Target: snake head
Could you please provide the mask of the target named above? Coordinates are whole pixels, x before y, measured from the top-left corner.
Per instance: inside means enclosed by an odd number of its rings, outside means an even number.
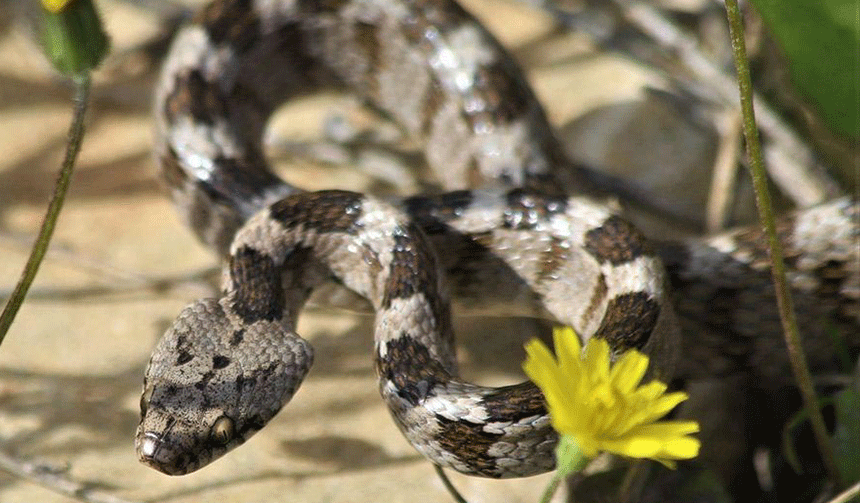
[[[141,400],[141,420],[137,430],[135,442],[139,461],[168,475],[181,475],[199,469],[245,441],[268,422],[293,396],[310,367],[313,358],[312,347],[278,320],[244,320],[232,314],[227,300],[204,299],[190,305],[184,309],[156,346],[146,372]]]

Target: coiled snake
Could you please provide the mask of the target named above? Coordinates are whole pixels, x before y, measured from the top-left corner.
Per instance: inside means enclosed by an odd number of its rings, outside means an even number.
[[[240,444],[266,424],[293,395],[310,368],[314,351],[293,329],[296,316],[313,289],[331,280],[368,299],[375,312],[375,356],[380,392],[408,441],[433,462],[469,474],[493,477],[525,476],[552,469],[554,437],[539,390],[529,382],[494,389],[458,381],[449,298],[511,306],[573,326],[582,339],[604,337],[617,349],[636,347],[650,354],[660,370],[670,372],[681,346],[661,258],[633,227],[592,196],[585,173],[564,159],[542,110],[516,64],[484,28],[451,0],[216,0],[176,37],[155,91],[156,150],[165,181],[180,212],[202,240],[226,256],[223,297],[198,301],[185,308],[155,348],[146,373],[136,445],[141,461],[170,475],[194,471]],[[390,202],[346,191],[303,192],[279,180],[266,166],[260,139],[268,117],[284,100],[326,86],[347,87],[423,143],[426,160],[448,193]],[[791,251],[812,243],[812,251],[793,265],[827,266],[841,275],[828,291],[838,318],[856,327],[859,284],[851,250],[857,235],[857,203],[844,199],[788,220],[784,234]],[[759,238],[748,231],[700,242],[658,247],[673,269],[672,283],[695,285],[726,270],[738,277],[761,270]]]

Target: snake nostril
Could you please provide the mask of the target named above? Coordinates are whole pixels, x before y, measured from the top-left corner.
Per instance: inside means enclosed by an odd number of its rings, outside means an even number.
[[[188,456],[173,449],[167,444],[163,440],[158,433],[152,432],[146,432],[141,435],[137,447],[137,451],[140,462],[165,474],[170,475],[181,475],[187,473],[189,465]]]
[[[160,465],[158,458],[159,448],[159,441],[157,435],[151,432],[148,432],[142,435],[142,440],[139,441],[137,448],[138,455],[142,463],[158,468]]]

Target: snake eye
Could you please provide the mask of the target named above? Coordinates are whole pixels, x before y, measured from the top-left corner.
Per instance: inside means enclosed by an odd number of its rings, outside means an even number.
[[[210,435],[213,442],[219,445],[225,445],[232,440],[234,433],[234,423],[232,419],[226,416],[220,416],[214,423],[210,431]]]
[[[151,399],[153,392],[153,388],[154,387],[150,386],[145,387],[140,399],[140,406],[141,416],[145,416],[148,409],[148,405]]]

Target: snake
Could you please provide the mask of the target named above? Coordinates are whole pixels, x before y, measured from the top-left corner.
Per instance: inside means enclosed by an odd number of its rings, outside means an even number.
[[[717,341],[757,339],[735,329],[748,319],[725,320],[735,309],[700,311],[708,301],[685,305],[687,291],[702,299],[748,290],[762,295],[767,262],[762,234],[749,228],[697,240],[664,243],[648,241],[593,182],[586,169],[567,160],[540,104],[512,56],[474,17],[452,0],[214,0],[176,35],[155,87],[155,154],[163,180],[181,216],[201,241],[224,257],[222,296],[199,300],[184,308],[154,348],[145,374],[135,446],[142,463],[166,474],[182,475],[199,469],[246,441],[289,402],[310,370],[315,351],[295,330],[296,319],[311,295],[330,287],[360,296],[374,312],[374,362],[380,394],[405,438],[432,463],[470,475],[497,478],[530,476],[553,469],[556,439],[540,389],[530,382],[493,388],[465,382],[459,376],[451,318],[452,306],[489,306],[507,313],[548,319],[574,328],[583,343],[594,336],[607,340],[615,353],[633,348],[650,355],[655,377],[687,372],[723,353],[707,337],[687,339],[676,311],[698,317]],[[261,140],[270,117],[285,101],[324,89],[345,89],[397,124],[419,144],[441,191],[396,199],[342,190],[306,191],[285,182],[268,167]],[[860,325],[860,271],[855,256],[860,210],[855,199],[841,198],[782,219],[779,233],[788,250],[794,289],[808,295],[813,320],[825,315],[850,332]]]

